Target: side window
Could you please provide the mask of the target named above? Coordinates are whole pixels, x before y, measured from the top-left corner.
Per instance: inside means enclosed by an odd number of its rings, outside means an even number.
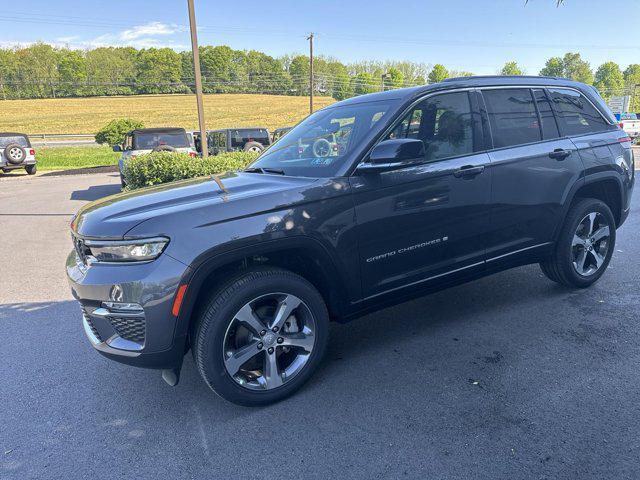
[[[429,98],[416,106],[386,138],[413,138],[420,139],[425,143],[426,160],[431,161],[470,154],[480,148],[475,148],[474,131],[469,94],[464,92],[437,95]]]
[[[552,110],[551,105],[546,93],[543,89],[535,89],[533,92],[536,103],[540,116],[543,139],[552,139],[560,137],[557,124]]]
[[[527,89],[497,89],[483,90],[482,94],[485,101],[495,149],[540,141],[541,134],[538,117],[531,91]]]
[[[579,93],[575,91],[566,89],[548,89],[557,118],[562,135],[577,135],[606,130],[609,125],[591,103]]]

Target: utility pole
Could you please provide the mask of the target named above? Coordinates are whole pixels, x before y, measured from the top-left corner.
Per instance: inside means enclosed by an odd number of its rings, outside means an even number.
[[[381,76],[381,91],[385,91],[385,80],[387,77],[388,79],[390,75],[387,73],[383,73]]]
[[[310,105],[309,103],[310,114],[314,113],[313,112],[313,106],[314,84],[314,68],[313,63],[314,59],[313,52],[313,42],[314,34],[310,33],[307,39],[310,43],[309,44],[310,49],[309,51],[310,63],[309,86],[309,97]]]
[[[194,0],[187,0],[188,6],[193,59],[196,94],[198,116],[200,133],[200,137],[202,156],[204,158],[208,157],[208,150],[206,130],[204,114],[202,84],[197,35],[195,14],[194,7]]]

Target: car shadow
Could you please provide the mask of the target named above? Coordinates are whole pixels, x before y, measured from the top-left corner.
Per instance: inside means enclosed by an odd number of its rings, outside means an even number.
[[[121,192],[121,188],[119,184],[107,184],[105,185],[95,185],[83,190],[76,190],[72,192],[70,198],[71,200],[92,201]]]

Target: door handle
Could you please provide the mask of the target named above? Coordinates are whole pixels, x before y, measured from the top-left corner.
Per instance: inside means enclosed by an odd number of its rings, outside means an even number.
[[[465,165],[458,169],[453,172],[453,175],[458,178],[467,178],[474,177],[482,173],[485,169],[484,165],[477,166],[469,165]]]
[[[554,151],[549,153],[549,157],[556,160],[561,161],[565,159],[572,154],[571,150],[559,149],[555,149]]]

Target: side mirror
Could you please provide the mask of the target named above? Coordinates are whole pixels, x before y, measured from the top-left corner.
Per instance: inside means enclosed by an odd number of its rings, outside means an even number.
[[[425,148],[423,140],[415,139],[405,138],[403,139],[392,139],[383,141],[376,145],[369,156],[369,160],[359,165],[357,170],[364,172],[376,172],[395,169],[414,164],[423,163],[425,158]]]
[[[122,147],[119,145],[113,145],[112,149],[113,149],[114,152],[122,152]]]

